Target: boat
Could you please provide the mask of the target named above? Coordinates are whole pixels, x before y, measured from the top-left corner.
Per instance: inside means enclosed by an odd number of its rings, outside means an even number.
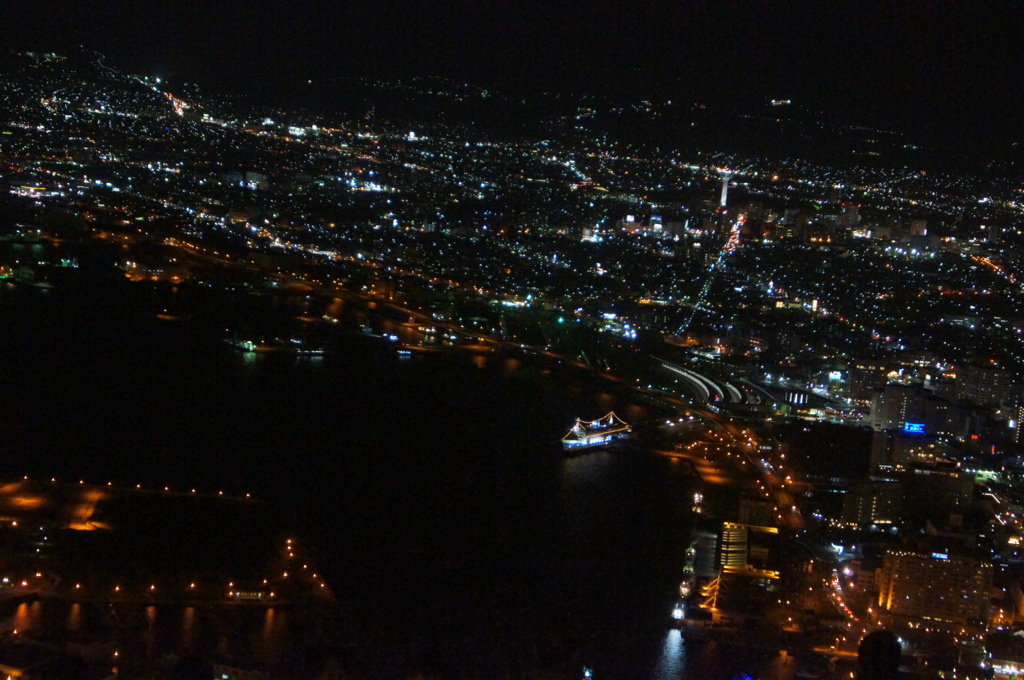
[[[683,579],[679,587],[680,596],[685,599],[689,597],[692,594],[695,581],[695,572],[692,564],[687,564],[683,569]]]
[[[561,441],[564,452],[575,452],[600,447],[606,447],[613,444],[628,440],[631,434],[631,426],[620,418],[614,412],[610,412],[600,419],[592,421],[584,421],[577,417],[574,425]]]
[[[234,338],[226,338],[225,342],[230,346],[247,354],[258,353],[278,352],[306,356],[317,356],[325,354],[325,349],[306,345],[302,340],[295,339],[267,341],[238,340]]]

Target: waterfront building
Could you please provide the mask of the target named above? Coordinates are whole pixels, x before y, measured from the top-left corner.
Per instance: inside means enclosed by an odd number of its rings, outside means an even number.
[[[778,547],[773,538],[778,536],[778,528],[770,526],[762,526],[732,522],[723,522],[716,546],[716,567],[728,573],[739,573],[777,579],[778,571],[768,570],[773,561],[773,553]]]
[[[720,533],[718,549],[718,567],[729,567],[742,570],[746,567],[748,552],[748,532],[747,525],[725,522]]]

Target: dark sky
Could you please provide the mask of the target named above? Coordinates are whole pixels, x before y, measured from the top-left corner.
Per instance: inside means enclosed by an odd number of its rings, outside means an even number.
[[[845,2],[835,0],[742,2],[735,0],[658,1],[630,0],[491,1],[437,0],[312,1],[120,0],[6,0],[0,30],[1,43],[16,49],[66,50],[79,43],[108,54],[112,63],[130,70],[198,81],[238,92],[268,92],[294,81],[349,75],[431,74],[507,86],[601,88],[645,94],[656,88],[665,94],[744,104],[760,98],[789,97],[867,122],[948,134],[983,132],[1018,139],[1024,107],[1024,1],[897,0]]]

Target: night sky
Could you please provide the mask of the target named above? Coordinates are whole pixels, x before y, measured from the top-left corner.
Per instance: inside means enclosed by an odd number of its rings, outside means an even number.
[[[628,1],[420,0],[250,2],[79,0],[9,0],[5,5],[0,40],[12,48],[66,51],[78,43],[107,54],[112,64],[132,71],[197,82],[222,91],[270,96],[308,78],[326,84],[331,78],[355,75],[437,75],[507,88],[584,90],[632,95],[690,98],[713,103],[748,105],[770,98],[792,98],[849,120],[915,131],[937,138],[960,134],[1020,139],[1024,97],[1024,2],[883,1],[879,2],[741,2],[734,0],[655,2]]]

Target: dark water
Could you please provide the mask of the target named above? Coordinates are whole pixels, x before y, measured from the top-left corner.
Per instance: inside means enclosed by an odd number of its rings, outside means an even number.
[[[309,546],[339,601],[336,641],[445,649],[487,649],[536,644],[573,664],[591,659],[626,677],[685,677],[685,646],[664,627],[691,530],[690,501],[695,480],[681,464],[652,455],[600,452],[563,460],[557,442],[575,416],[597,417],[610,408],[643,415],[619,397],[572,379],[554,378],[519,358],[442,351],[404,361],[377,340],[345,334],[325,358],[241,354],[225,346],[213,330],[238,315],[320,314],[302,298],[267,301],[244,293],[232,294],[229,314],[220,293],[127,287],[117,284],[43,291],[0,284],[0,436],[4,443],[0,477],[29,476],[250,493],[266,500]],[[169,301],[184,319],[162,322],[152,312]]]
[[[276,664],[288,653],[292,625],[289,610],[282,608],[241,608],[227,609],[204,606],[147,605],[111,607],[103,603],[36,600],[32,602],[7,602],[3,609],[4,621],[15,631],[43,631],[49,639],[68,639],[74,642],[87,644],[117,637],[112,631],[117,628],[124,645],[121,654],[129,654],[140,659],[158,659],[164,655],[204,646],[203,638],[221,639],[221,648],[225,645],[224,630],[231,629],[231,647],[244,653],[257,664]],[[124,636],[126,630],[134,631],[134,635]]]

